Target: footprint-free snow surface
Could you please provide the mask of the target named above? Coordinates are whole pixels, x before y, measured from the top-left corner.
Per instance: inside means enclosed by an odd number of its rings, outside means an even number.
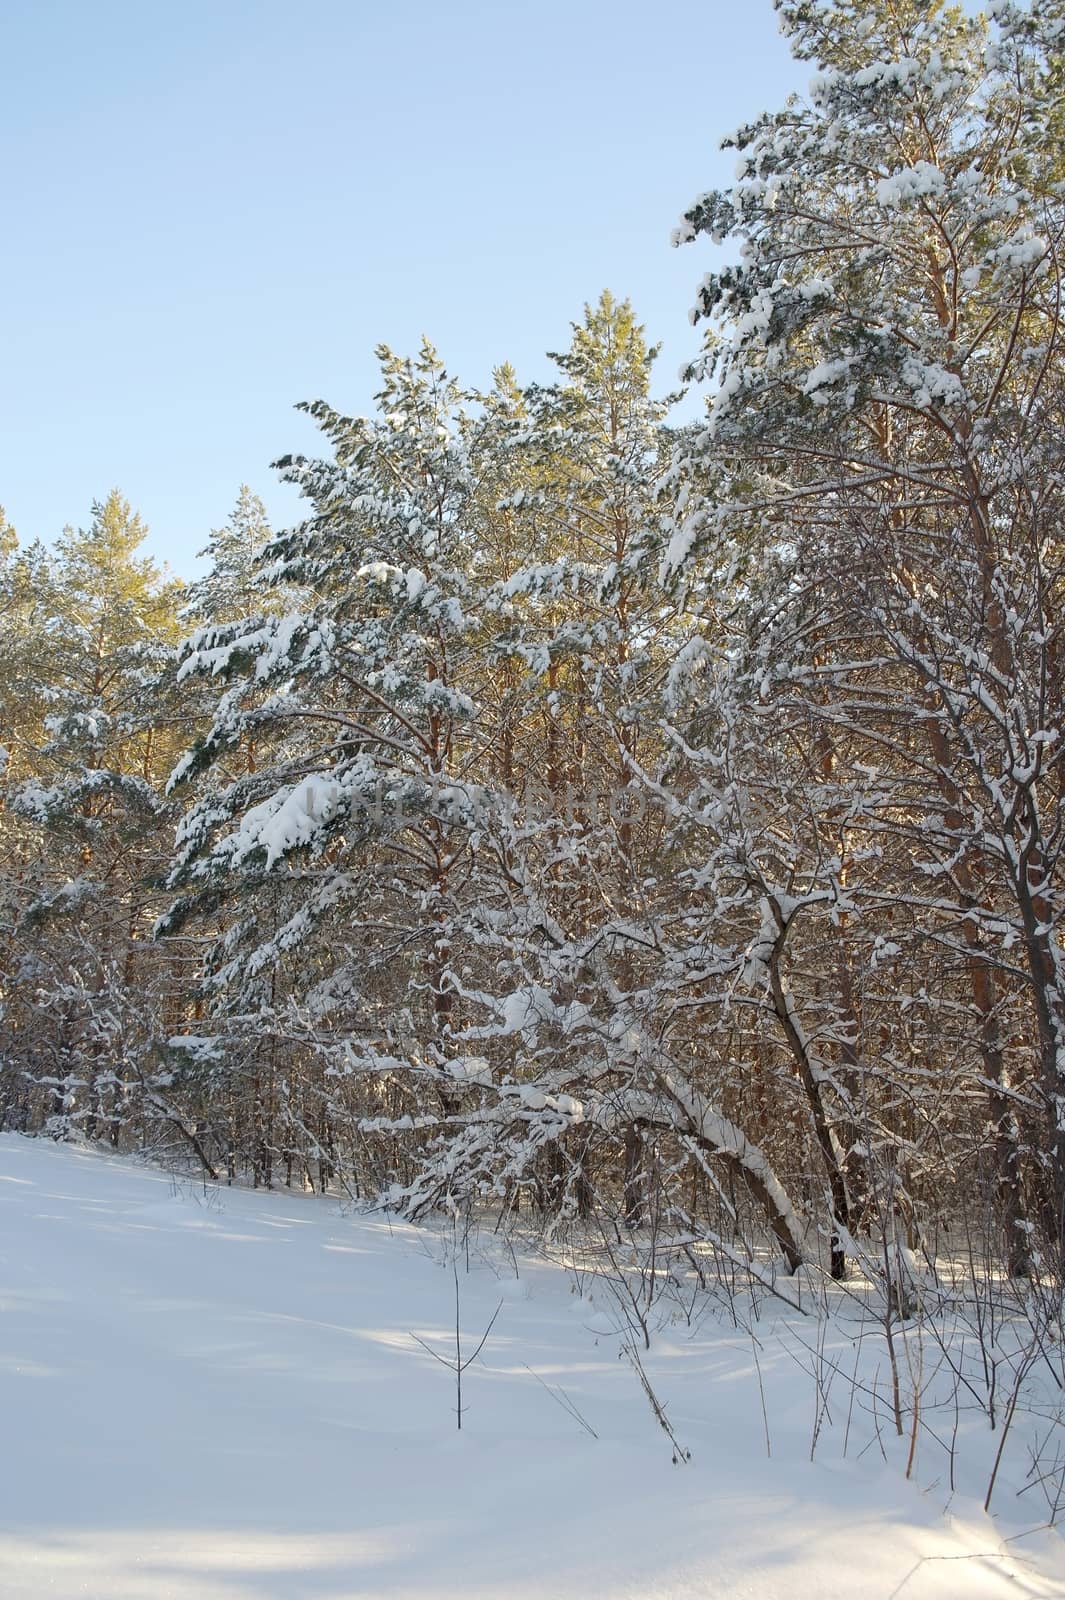
[[[417,1340],[446,1356],[453,1350],[455,1303],[448,1234],[350,1213],[315,1196],[208,1189],[93,1152],[5,1135],[0,1148],[0,1595],[108,1597],[343,1597],[577,1600],[973,1600],[1065,1596],[1063,1547],[1057,1533],[1024,1534],[1026,1508],[1008,1488],[1001,1518],[987,1516],[919,1455],[913,1482],[904,1480],[905,1456],[886,1438],[887,1461],[854,1408],[846,1440],[847,1395],[833,1393],[810,1461],[819,1390],[768,1306],[758,1327],[763,1405],[752,1337],[721,1313],[659,1317],[645,1371],[691,1461],[676,1466],[631,1363],[619,1357],[619,1314],[560,1266],[511,1255],[485,1230],[458,1273],[466,1355],[503,1302],[480,1357],[465,1372],[463,1431],[456,1431],[454,1377]]]

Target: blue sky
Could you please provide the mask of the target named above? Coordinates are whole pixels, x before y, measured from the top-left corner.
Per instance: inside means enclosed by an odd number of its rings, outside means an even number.
[[[663,342],[662,389],[696,346],[686,313],[714,254],[706,243],[671,251],[669,232],[695,194],[731,176],[734,157],[716,152],[719,136],[804,84],[807,69],[790,61],[769,0],[543,0],[535,5],[414,0],[382,6],[355,0],[7,0],[0,10],[0,137],[5,154],[4,318],[0,340],[0,500],[24,540],[89,522],[91,502],[117,485],[151,525],[150,551],[187,576],[210,528],[224,522],[243,480],[263,496],[275,526],[294,519],[299,501],[273,478],[268,462],[289,450],[314,451],[318,434],[292,405],[319,396],[350,412],[371,409],[377,342],[410,351],[426,332],[463,382],[485,385],[496,363],[509,358],[523,381],[549,375],[544,351],[568,344],[569,325],[604,287],[631,298],[651,337]]]

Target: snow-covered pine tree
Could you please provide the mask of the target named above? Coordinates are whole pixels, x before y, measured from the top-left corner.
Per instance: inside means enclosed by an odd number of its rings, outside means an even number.
[[[835,980],[811,959],[808,996],[836,986],[834,1057],[880,1103],[902,1084],[920,1123],[957,1136],[944,1170],[956,1176],[967,1145],[995,1152],[999,1203],[1013,1269],[1024,1271],[1032,1206],[1060,1238],[1065,1181],[1065,994],[1060,943],[1060,595],[1061,395],[1057,313],[1061,151],[1051,87],[1060,73],[1060,6],[994,6],[997,28],[930,0],[868,5],[780,1],[781,20],[797,55],[818,65],[807,97],[738,131],[736,185],[698,200],[678,235],[739,243],[741,259],[706,278],[695,310],[721,329],[698,369],[717,378],[708,423],[692,455],[703,468],[712,459],[721,491],[683,503],[662,557],[666,580],[699,581],[731,599],[763,658],[756,698],[796,731],[823,858],[849,903]],[[914,1144],[911,1118],[870,1136],[896,1188],[901,1147]],[[990,1118],[983,1132],[971,1115],[972,1085],[983,1086]],[[1036,1088],[1046,1108],[1041,1131],[1022,1108]],[[926,1019],[923,1044],[904,1025],[914,1010]],[[1025,1171],[1024,1138],[1037,1146]]]
[[[708,1095],[705,1051],[687,1033],[672,1041],[663,1015],[661,885],[676,863],[661,861],[662,810],[643,805],[642,769],[655,766],[663,749],[655,711],[677,637],[663,596],[648,586],[640,563],[656,532],[658,480],[669,455],[660,405],[649,398],[650,350],[629,307],[605,296],[576,327],[559,386],[511,396],[504,408],[510,421],[491,522],[503,517],[509,554],[517,516],[526,559],[496,585],[488,600],[508,625],[493,647],[506,666],[516,665],[526,708],[507,773],[536,779],[531,795],[485,839],[498,864],[484,904],[467,923],[469,946],[496,959],[478,989],[469,964],[455,976],[469,1021],[456,1037],[471,1052],[463,1066],[473,1095],[404,1193],[411,1209],[450,1199],[503,1193],[512,1204],[527,1186],[551,1213],[597,1204],[638,1225],[651,1190],[661,1197],[660,1222],[677,1208],[681,1180],[706,1173],[712,1194],[723,1177],[750,1191],[792,1266],[803,1256],[802,1221],[763,1153]],[[641,1151],[645,1140],[655,1148],[653,1184]]]
[[[209,563],[205,574],[187,586],[182,609],[182,618],[196,625],[246,619],[261,611],[270,612],[285,608],[285,593],[281,587],[266,582],[258,564],[262,552],[273,536],[263,501],[244,483],[240,488],[231,514],[222,528],[212,530],[208,542],[198,555]]]
[[[238,1071],[242,1040],[275,1043],[266,1143],[281,1155],[294,1148],[332,1166],[324,1141],[342,1138],[349,1171],[366,1173],[368,1128],[449,1116],[454,1104],[452,930],[461,905],[478,898],[478,840],[485,797],[474,776],[486,759],[493,732],[477,720],[487,662],[475,510],[479,485],[478,420],[430,345],[409,361],[380,349],[382,385],[373,419],[348,419],[319,401],[306,408],[327,435],[334,459],[285,458],[279,468],[312,504],[307,520],[265,547],[260,571],[306,599],[285,613],[212,623],[196,631],[186,646],[181,676],[206,675],[226,685],[209,732],[179,764],[172,782],[203,785],[181,826],[170,885],[181,892],[161,928],[225,924],[210,945],[201,982],[211,1043],[188,1048]],[[251,744],[254,764],[238,757]]]
[[[0,876],[0,1127],[33,1127],[35,1095],[27,1079],[23,1045],[17,1038],[18,1008],[15,992],[22,966],[22,949],[15,935],[27,900],[34,898],[39,852],[33,831],[11,813],[10,795],[30,773],[43,726],[48,653],[47,616],[41,597],[47,590],[48,552],[39,544],[20,551],[15,533],[0,510],[0,847],[4,864]]]
[[[7,801],[16,850],[22,861],[21,900],[12,932],[12,983],[5,1021],[10,1068],[18,1080],[22,1120],[57,1134],[74,1131],[118,1141],[125,1124],[170,1115],[152,1082],[159,1027],[174,999],[176,977],[149,937],[160,903],[159,882],[170,827],[160,787],[176,751],[175,706],[163,687],[176,642],[179,587],[138,551],[148,530],[117,490],[95,506],[88,530],[66,530],[53,552],[28,551],[21,589],[32,570],[33,594],[19,612],[32,631],[33,657],[22,640],[23,708],[30,718],[18,731]]]
[[[243,1161],[256,1179],[269,1180],[274,1160],[278,1049],[276,1040],[253,1037],[200,1047],[170,1046],[166,1060],[174,1091],[192,1122],[209,1124],[215,1131],[215,1160],[224,1151],[225,1169],[232,1178]],[[262,554],[273,537],[263,502],[244,484],[224,526],[214,529],[199,556],[208,562],[207,571],[187,588],[180,618],[189,630],[236,622],[247,632],[274,616],[299,609],[308,596],[284,583],[272,582],[263,570]],[[176,935],[168,942],[171,950],[182,950],[191,978],[187,999],[192,1012],[200,1007],[194,999],[204,940],[220,941],[230,929],[231,920],[222,904],[213,918],[201,919],[182,941]],[[181,679],[191,737],[201,736],[212,726],[217,699],[217,684],[209,675],[195,674]],[[228,752],[223,766],[212,772],[212,782],[225,784],[256,767],[258,756],[253,733]],[[305,1137],[282,1153],[288,1171],[301,1164]],[[268,999],[275,983],[271,973],[263,972],[257,980],[260,1000]],[[253,1008],[254,998],[249,986],[244,993],[245,1009]]]
[[[571,1103],[591,1037],[565,1033],[576,1014],[570,1001],[588,983],[577,952],[607,915],[621,927],[638,891],[626,752],[637,745],[640,705],[660,664],[659,617],[631,614],[639,580],[637,562],[665,453],[661,425],[665,407],[650,397],[649,373],[654,357],[629,305],[605,293],[574,327],[571,348],[556,357],[563,381],[519,391],[509,372],[501,372],[485,410],[496,429],[492,496],[482,501],[488,545],[506,551],[487,602],[499,623],[493,677],[506,683],[521,715],[504,717],[505,781],[520,808],[492,837],[499,865],[490,923],[476,937],[498,949],[500,967],[486,991],[465,990],[473,1021],[467,1038],[489,1057],[480,1085],[486,1100],[449,1165],[447,1180],[453,1190],[467,1181],[510,1188],[531,1181],[543,1202],[557,1207],[567,1191],[590,1203],[589,1125],[570,1136],[556,1105]],[[539,996],[524,1022],[529,994]],[[436,1180],[425,1174],[423,1192]]]

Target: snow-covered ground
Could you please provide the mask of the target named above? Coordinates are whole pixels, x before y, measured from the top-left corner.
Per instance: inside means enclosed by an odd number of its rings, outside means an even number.
[[[818,1386],[797,1357],[818,1328],[793,1328],[787,1309],[770,1300],[757,1323],[765,1421],[751,1336],[719,1315],[682,1316],[655,1331],[645,1369],[691,1462],[677,1466],[630,1363],[619,1358],[618,1316],[606,1298],[593,1305],[561,1267],[511,1257],[489,1237],[476,1240],[460,1270],[461,1316],[468,1353],[503,1302],[481,1356],[465,1373],[463,1431],[455,1430],[453,1378],[411,1335],[446,1355],[454,1339],[454,1291],[446,1234],[349,1214],[314,1196],[203,1189],[133,1163],[6,1135],[0,1154],[0,1596],[243,1597],[363,1596],[562,1600],[964,1600],[1065,1596],[1065,1545],[1056,1533],[1023,1534],[1041,1514],[1006,1481],[999,1516],[985,1517],[979,1502],[992,1454],[964,1422],[955,1473],[970,1494],[950,1494],[944,1470],[920,1443],[913,1482],[904,1479],[907,1442],[884,1436],[885,1464],[866,1413],[836,1383],[810,1464]]]

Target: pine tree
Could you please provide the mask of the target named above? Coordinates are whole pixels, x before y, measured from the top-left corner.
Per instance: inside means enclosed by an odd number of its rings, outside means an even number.
[[[12,1047],[12,1028],[18,1009],[18,992],[23,956],[16,932],[28,899],[33,899],[39,874],[36,841],[23,822],[11,813],[10,798],[28,774],[41,737],[47,704],[48,666],[52,642],[42,594],[48,591],[50,556],[39,544],[20,552],[16,535],[0,511],[0,848],[4,865],[0,871],[0,1126],[26,1127],[31,1121],[31,1097],[17,1052]]]
[[[1061,201],[1052,176],[1061,157],[1048,86],[1060,62],[1054,8],[996,7],[999,29],[928,1],[862,6],[782,2],[778,6],[796,55],[819,66],[808,96],[736,133],[740,173],[733,190],[704,196],[687,215],[679,237],[739,241],[742,261],[707,278],[696,309],[722,329],[699,367],[718,378],[707,426],[691,458],[714,475],[715,493],[692,497],[663,548],[663,576],[713,588],[741,623],[752,673],[751,716],[766,702],[822,783],[801,796],[846,923],[838,964],[834,1055],[854,1082],[898,1081],[900,1059],[914,1061],[897,1006],[925,1008],[932,953],[943,1029],[967,989],[972,1029],[961,1074],[951,1076],[959,1139],[972,1137],[961,1110],[968,1073],[986,1087],[1010,1261],[1026,1269],[1017,1086],[1040,1085],[1047,1110],[1043,1165],[1031,1171],[1032,1198],[1059,1235],[1065,1184],[1065,1130],[1061,1125],[1065,1024],[1057,869],[1061,789],[1052,704],[1059,684],[1061,387],[1055,372]],[[858,1015],[847,993],[857,957],[873,993],[892,974],[901,989]],[[897,1194],[902,1129],[874,1141]],[[1031,1049],[1007,1053],[1004,1040],[1023,1014]],[[930,1096],[914,1096],[923,1117],[946,1121]],[[845,1132],[846,1107],[833,1091],[835,1135]],[[1025,950],[1026,982],[1018,989],[1013,948]],[[917,925],[900,945],[899,921]]]
[[[34,664],[39,721],[22,739],[19,771],[9,790],[9,807],[25,864],[22,901],[13,931],[18,976],[6,1020],[13,1073],[37,1086],[32,1114],[58,1134],[76,1129],[117,1140],[124,1120],[143,1110],[160,1020],[152,1011],[166,1012],[170,980],[149,939],[160,892],[155,880],[167,849],[168,819],[159,784],[173,757],[175,708],[162,687],[177,637],[178,586],[138,553],[147,529],[116,490],[93,508],[93,522],[85,531],[66,530],[51,556],[31,550],[35,581],[33,616],[41,647]]]
[[[410,1109],[411,1077],[438,1083],[440,1105],[450,1104],[445,1072],[454,1001],[449,930],[457,900],[473,893],[478,787],[470,782],[488,738],[475,719],[484,670],[478,652],[483,627],[477,577],[475,428],[462,393],[427,343],[412,362],[380,349],[382,386],[374,419],[348,419],[320,402],[307,407],[334,448],[334,460],[284,459],[279,469],[312,503],[307,520],[266,547],[262,561],[276,579],[307,598],[301,609],[202,627],[190,640],[181,674],[207,673],[227,683],[209,733],[176,769],[175,782],[206,775],[209,785],[183,821],[171,883],[184,892],[164,923],[170,932],[225,905],[228,926],[212,947],[203,981],[207,1003],[233,1061],[239,1038],[285,1038],[287,1059],[308,1062],[302,1089],[270,1079],[271,1118],[323,1127],[322,1117]],[[225,765],[247,741],[255,742],[255,766],[233,775]]]
[[[235,505],[225,525],[212,531],[208,543],[198,554],[209,563],[205,575],[188,586],[184,598],[183,617],[195,623],[227,622],[246,618],[260,611],[274,611],[282,607],[284,597],[278,589],[265,581],[257,562],[273,536],[262,500],[245,484],[240,487]]]

